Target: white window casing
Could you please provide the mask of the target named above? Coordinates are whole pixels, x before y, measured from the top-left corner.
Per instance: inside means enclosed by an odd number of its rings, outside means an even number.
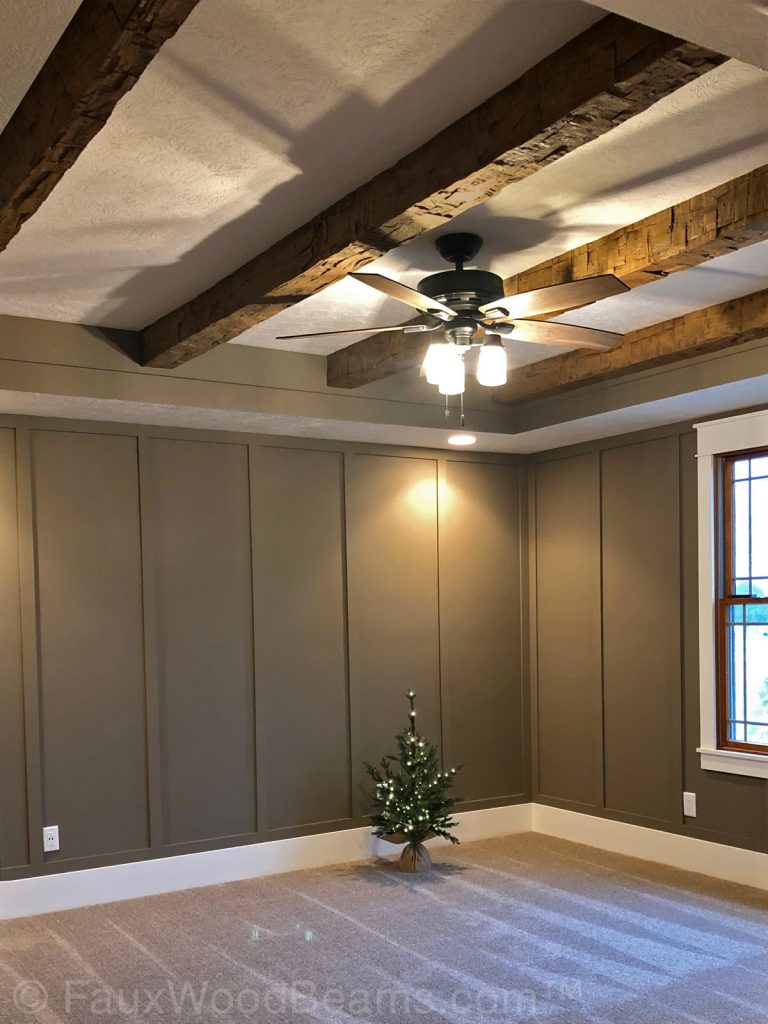
[[[702,769],[768,779],[768,755],[731,750],[718,749],[716,704],[717,670],[716,641],[716,523],[715,506],[716,462],[719,455],[768,446],[768,410],[713,421],[696,425],[698,470],[698,532],[700,705],[701,725],[699,754]]]

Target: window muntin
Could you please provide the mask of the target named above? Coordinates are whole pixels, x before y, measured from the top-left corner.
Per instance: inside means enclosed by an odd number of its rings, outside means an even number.
[[[768,753],[768,449],[721,457],[720,462],[720,502],[718,614],[718,746],[723,749]]]

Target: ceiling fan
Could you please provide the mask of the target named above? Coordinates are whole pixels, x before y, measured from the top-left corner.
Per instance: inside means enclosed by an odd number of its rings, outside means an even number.
[[[282,336],[281,340],[294,340],[340,334],[368,334],[376,332],[428,333],[440,331],[442,339],[429,345],[422,368],[427,380],[446,396],[463,394],[465,386],[465,355],[474,348],[480,348],[476,369],[477,381],[492,388],[504,384],[507,376],[507,356],[503,344],[509,340],[548,345],[563,344],[578,347],[608,350],[624,336],[611,332],[535,319],[544,315],[558,314],[625,291],[629,288],[615,276],[609,274],[551,286],[505,297],[502,278],[490,271],[465,269],[465,264],[474,259],[484,243],[480,236],[468,233],[451,233],[436,238],[436,250],[455,269],[426,276],[414,289],[377,273],[353,273],[349,276],[392,298],[402,301],[429,318],[426,323]]]

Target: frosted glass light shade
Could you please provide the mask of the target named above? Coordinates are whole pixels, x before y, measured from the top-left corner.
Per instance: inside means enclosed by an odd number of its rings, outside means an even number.
[[[441,357],[442,361],[438,383],[438,389],[441,394],[448,396],[463,394],[465,389],[465,370],[463,357],[455,345],[449,344],[446,349],[450,350]]]
[[[433,385],[438,385],[441,378],[442,367],[445,359],[450,357],[451,344],[437,342],[429,345],[422,366],[427,382]]]
[[[496,387],[505,384],[507,379],[507,354],[500,341],[487,340],[483,345],[479,354],[476,373],[478,384],[489,387]]]

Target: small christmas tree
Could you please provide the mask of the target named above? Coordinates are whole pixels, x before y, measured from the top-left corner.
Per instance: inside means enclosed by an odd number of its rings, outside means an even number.
[[[407,843],[399,864],[403,871],[428,871],[432,865],[423,842],[439,835],[456,844],[460,841],[450,832],[457,824],[450,816],[458,798],[451,794],[456,768],[441,773],[438,748],[419,734],[416,729],[415,692],[409,691],[406,695],[410,703],[409,726],[396,737],[398,754],[383,757],[379,768],[366,763],[365,768],[375,784],[373,799],[374,812],[371,817],[375,835],[393,843]]]

